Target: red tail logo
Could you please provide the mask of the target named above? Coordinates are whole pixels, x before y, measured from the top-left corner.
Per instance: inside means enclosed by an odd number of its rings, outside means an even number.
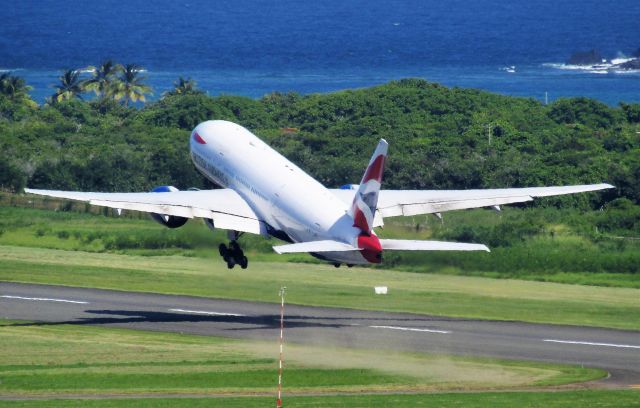
[[[379,143],[369,163],[353,201],[351,209],[351,213],[354,219],[354,226],[360,229],[366,234],[371,234],[375,212],[377,208],[378,196],[381,185],[383,170],[388,148],[387,142],[382,138]]]

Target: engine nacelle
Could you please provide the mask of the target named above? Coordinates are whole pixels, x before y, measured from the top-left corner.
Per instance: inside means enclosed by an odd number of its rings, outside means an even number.
[[[188,220],[188,218],[176,216],[167,215],[163,214],[151,213],[152,219],[161,224],[169,228],[177,228],[183,226]],[[152,192],[162,193],[165,192],[175,192],[180,190],[172,186],[160,186],[153,189]]]

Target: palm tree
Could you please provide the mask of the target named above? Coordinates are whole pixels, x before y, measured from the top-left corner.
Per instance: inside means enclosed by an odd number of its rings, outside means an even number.
[[[115,100],[124,99],[124,106],[128,106],[129,102],[136,102],[138,101],[145,102],[145,94],[151,93],[152,89],[141,82],[147,78],[140,76],[142,68],[134,64],[127,64],[122,70],[118,82],[115,87],[113,96]]]
[[[188,78],[186,79],[181,76],[174,83],[175,89],[174,87],[173,93],[178,94],[185,94],[196,93],[200,92],[196,87],[197,84],[195,80]]]
[[[94,91],[97,96],[101,99],[113,96],[118,81],[117,74],[122,71],[123,67],[119,64],[115,64],[112,60],[107,60],[97,68],[92,66],[86,68],[92,71],[92,77],[84,81],[82,85],[85,90]]]
[[[1,94],[5,95],[6,93],[5,89],[6,89],[8,78],[9,80],[10,74],[9,72],[2,72],[4,73],[0,73],[0,94]]]
[[[84,91],[83,87],[83,83],[80,79],[80,72],[77,70],[67,70],[59,77],[60,83],[56,90],[55,94],[51,97],[53,102],[61,102],[65,100],[70,100],[76,98],[76,97],[82,99],[81,93]]]
[[[10,101],[24,103],[31,107],[36,107],[37,103],[32,100],[28,93],[33,88],[27,85],[23,78],[13,75],[9,72],[7,72],[0,74],[0,94],[6,96]]]

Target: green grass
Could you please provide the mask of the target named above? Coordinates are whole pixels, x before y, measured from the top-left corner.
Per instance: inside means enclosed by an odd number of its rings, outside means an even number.
[[[404,272],[363,268],[339,269],[324,265],[264,262],[252,262],[248,270],[235,269],[231,272],[217,260],[176,256],[152,257],[4,246],[0,246],[0,281],[25,282],[190,295],[272,302],[277,301],[278,289],[283,285],[288,287],[288,302],[296,304],[405,312],[459,317],[597,326],[640,330],[640,291],[636,289],[600,287],[514,280],[496,280],[487,278]],[[375,296],[372,289],[376,284],[389,286],[389,295]]]
[[[204,395],[270,393],[274,390],[277,377],[277,343],[236,340],[200,336],[69,325],[40,325],[36,323],[3,321],[0,325],[0,396],[95,395],[134,394],[200,394]],[[380,355],[379,351],[342,349],[287,344],[284,380],[284,385],[289,392],[333,393],[338,392],[397,392],[439,390],[505,389],[567,384],[601,378],[607,374],[601,370],[551,364],[411,353],[387,353]]]
[[[517,407],[528,408],[540,407],[545,408],[573,408],[577,407],[610,408],[640,407],[640,391],[615,390],[591,390],[587,391],[525,392],[448,393],[436,394],[407,394],[305,397],[284,395],[283,402],[284,407],[348,407],[357,408],[380,407],[422,407],[437,408],[464,407],[509,408]],[[246,397],[242,398],[181,398],[98,400],[61,400],[0,402],[0,406],[31,407],[47,406],[52,407],[88,407],[105,408],[134,406],[139,407],[208,407],[212,406],[249,408],[275,406],[275,397]]]
[[[493,253],[407,252],[386,252],[383,268],[423,273],[437,273],[519,279],[602,286],[640,288],[640,274],[636,272],[640,264],[640,239],[617,237],[593,232],[593,220],[586,226],[571,226],[561,222],[577,223],[576,219],[597,217],[599,213],[588,213],[581,217],[576,211],[541,209],[510,209],[500,214],[484,210],[460,211],[446,214],[446,222],[442,223],[434,217],[391,218],[386,220],[385,228],[378,233],[386,238],[433,239],[482,242],[490,245]],[[38,206],[49,210],[26,208],[0,207],[0,244],[6,245],[83,251],[120,253],[155,256],[164,255],[178,255],[219,260],[216,248],[219,243],[227,240],[224,231],[211,232],[200,220],[191,220],[184,227],[173,230],[164,228],[149,219],[148,215],[126,211],[123,217],[105,216],[98,207],[87,207],[98,214],[69,211],[57,211],[58,208],[84,210],[84,204],[29,197],[38,200]],[[248,234],[242,238],[242,244],[251,260],[280,262],[295,261],[319,264],[318,260],[304,254],[281,256],[274,253],[271,246],[279,242]],[[1,196],[8,204],[24,205],[25,196]],[[617,235],[634,234],[630,230]],[[530,229],[538,231],[531,236]],[[113,214],[108,208],[104,213]]]

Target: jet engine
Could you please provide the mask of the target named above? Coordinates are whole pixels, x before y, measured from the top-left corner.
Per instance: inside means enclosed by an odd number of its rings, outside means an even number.
[[[155,213],[150,213],[152,219],[161,224],[169,228],[177,228],[183,226],[188,220],[188,218]],[[160,193],[169,192],[175,192],[179,190],[173,186],[160,186],[153,189],[152,192]]]

